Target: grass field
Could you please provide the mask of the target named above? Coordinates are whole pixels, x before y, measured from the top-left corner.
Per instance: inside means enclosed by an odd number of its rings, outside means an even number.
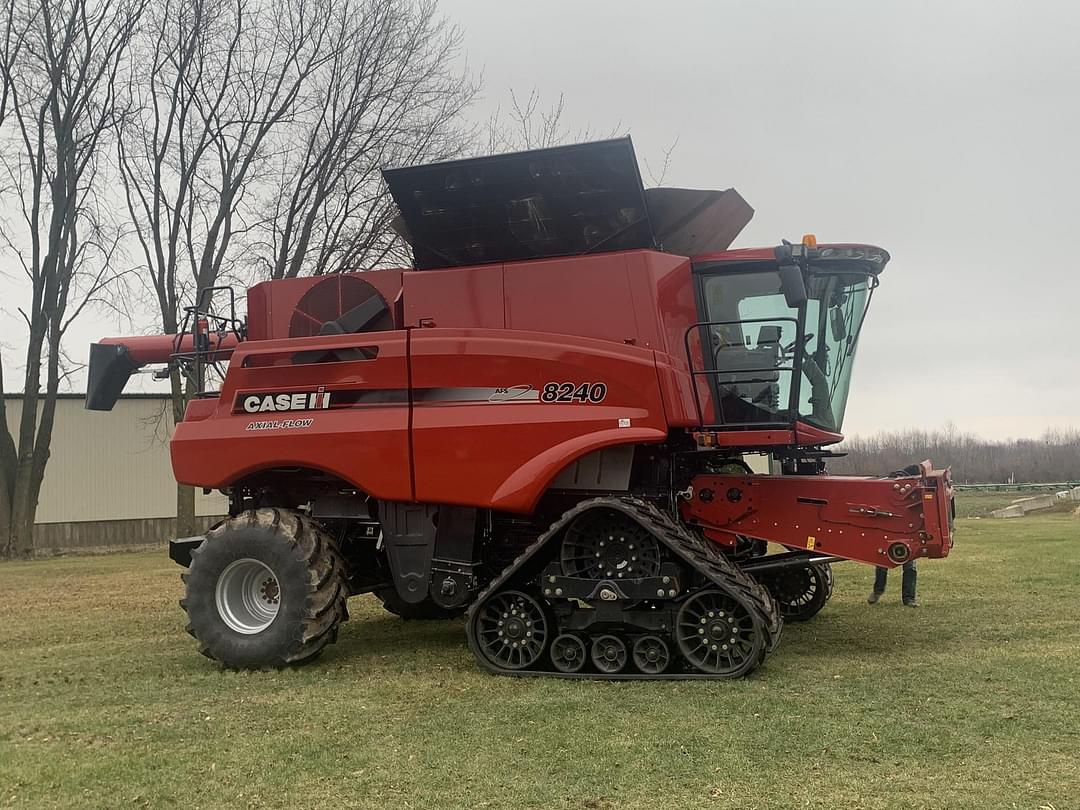
[[[850,564],[837,567],[836,597],[813,623],[789,626],[780,647],[758,674],[744,681],[705,683],[601,683],[491,677],[478,671],[465,647],[461,622],[406,623],[385,614],[368,598],[353,600],[353,618],[321,661],[301,670],[242,674],[220,671],[199,655],[183,629],[178,571],[161,552],[3,564],[0,572],[0,807],[582,808],[588,810],[627,808],[1080,808],[1080,519],[1063,512],[1012,521],[961,519],[954,556],[920,566],[920,609],[900,606],[898,576],[880,605],[867,606],[870,570]],[[962,505],[965,514],[982,514],[976,495]]]

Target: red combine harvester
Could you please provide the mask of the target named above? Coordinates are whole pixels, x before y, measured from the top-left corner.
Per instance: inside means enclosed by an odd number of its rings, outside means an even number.
[[[309,661],[334,641],[350,595],[372,593],[403,618],[440,618],[465,613],[468,643],[480,665],[495,673],[612,678],[706,678],[743,676],[757,668],[778,643],[783,622],[811,618],[831,596],[830,562],[848,560],[891,567],[915,558],[944,558],[951,548],[952,492],[948,473],[924,464],[881,478],[827,476],[823,467],[840,433],[859,331],[888,254],[868,245],[800,243],[765,249],[727,250],[753,212],[735,191],[644,190],[629,138],[387,171],[384,176],[401,214],[396,227],[413,248],[415,268],[266,282],[247,290],[247,321],[238,320],[229,289],[204,290],[181,335],[107,339],[92,346],[87,408],[108,410],[136,369],[161,362],[179,367],[198,391],[171,441],[172,463],[178,481],[228,495],[231,515],[204,536],[173,541],[169,556],[187,568],[184,606],[202,653],[229,667],[265,667]],[[776,474],[752,474],[745,457],[770,455]]]

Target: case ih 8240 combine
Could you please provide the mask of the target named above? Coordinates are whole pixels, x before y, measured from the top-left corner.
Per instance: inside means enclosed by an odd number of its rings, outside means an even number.
[[[170,556],[187,568],[184,606],[202,653],[231,668],[308,662],[334,640],[350,595],[374,592],[391,612],[416,619],[466,613],[467,641],[478,662],[492,672],[614,678],[739,677],[756,669],[779,641],[783,621],[811,618],[831,596],[830,562],[845,559],[886,566],[949,553],[952,496],[948,473],[924,464],[881,479],[826,476],[827,446],[838,443],[858,335],[888,253],[868,245],[803,243],[764,249],[726,249],[753,213],[737,193],[643,188],[629,138],[605,142],[386,171],[385,179],[400,210],[398,229],[413,248],[415,268],[271,281],[248,289],[246,321],[237,320],[230,290],[205,290],[182,335],[108,339],[92,347],[88,408],[109,409],[136,368],[161,362],[179,366],[198,389],[170,445],[178,481],[228,494],[231,516],[204,536],[173,541]],[[770,454],[782,474],[754,475],[743,461],[746,454]],[[767,540],[787,550],[767,554]]]

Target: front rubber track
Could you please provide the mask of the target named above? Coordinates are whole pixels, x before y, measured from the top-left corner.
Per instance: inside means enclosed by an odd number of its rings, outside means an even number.
[[[470,648],[479,665],[493,674],[603,680],[714,680],[745,676],[757,669],[777,645],[782,634],[783,620],[775,601],[765,588],[736,565],[722,556],[711,543],[694,536],[651,503],[634,497],[599,497],[580,502],[565,513],[490,583],[471,606],[467,615],[466,628]],[[485,602],[505,588],[529,589],[531,581],[553,555],[541,553],[557,544],[563,529],[584,512],[596,508],[610,509],[624,514],[649,530],[667,550],[715,587],[730,595],[749,610],[762,640],[757,654],[737,673],[717,674],[698,672],[666,672],[658,674],[623,672],[610,674],[590,672],[563,673],[553,669],[511,669],[495,666],[482,653],[476,638],[474,625]],[[674,601],[681,601],[691,594],[683,593]],[[561,630],[556,627],[551,635],[557,635]]]
[[[317,523],[290,509],[264,508],[245,511],[210,530],[201,545],[193,551],[190,568],[182,577],[186,587],[186,597],[179,602],[190,618],[186,629],[199,643],[199,652],[228,668],[241,669],[274,668],[308,663],[336,640],[339,623],[348,618],[346,603],[349,593],[344,562],[332,538]],[[266,629],[252,635],[236,632],[223,621],[214,598],[219,575],[233,562],[245,558],[260,561],[273,571],[280,589],[280,604],[277,615]]]

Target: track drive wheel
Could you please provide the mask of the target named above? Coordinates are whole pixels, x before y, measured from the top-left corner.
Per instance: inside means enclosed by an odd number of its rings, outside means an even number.
[[[617,579],[656,576],[660,571],[661,557],[659,544],[646,528],[613,510],[595,509],[582,514],[567,529],[561,548],[560,557],[564,573],[569,576],[591,579]]]
[[[442,620],[454,618],[462,615],[466,612],[468,604],[457,608],[444,608],[438,605],[432,599],[427,598],[418,603],[410,603],[403,600],[394,588],[388,588],[376,592],[375,595],[381,602],[386,611],[405,620]]]
[[[784,569],[761,579],[779,605],[784,621],[797,622],[807,621],[817,615],[829,600],[832,592],[832,577],[831,566],[827,564],[820,564],[805,567]]]
[[[540,603],[530,595],[522,591],[507,590],[493,596],[473,617],[473,631],[483,656],[496,667],[512,670],[526,669],[538,661],[544,652],[551,635],[552,623]]]
[[[182,576],[187,593],[180,603],[189,616],[187,631],[198,640],[200,652],[229,668],[254,669],[306,663],[319,655],[327,645],[335,641],[339,623],[347,618],[346,600],[349,594],[344,563],[331,537],[307,518],[287,509],[267,508],[247,511],[213,528],[193,554],[189,571]]]
[[[756,668],[765,654],[765,634],[759,620],[741,604],[718,588],[696,592],[681,605],[676,620],[676,639],[679,650],[693,668],[698,671],[722,677],[740,677]]]

